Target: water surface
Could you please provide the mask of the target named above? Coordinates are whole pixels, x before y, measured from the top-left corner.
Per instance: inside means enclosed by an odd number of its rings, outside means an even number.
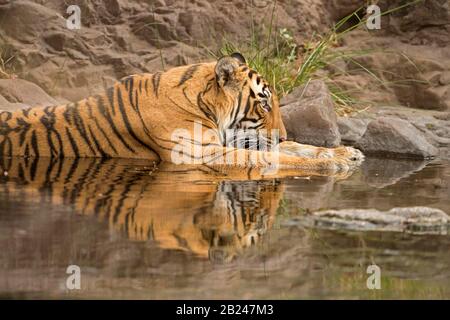
[[[44,159],[2,159],[0,169],[0,298],[56,298],[218,299],[225,298],[251,299],[418,298],[450,298],[450,235],[417,235],[383,232],[351,232],[339,230],[321,230],[289,225],[289,219],[320,209],[370,208],[385,210],[398,206],[427,206],[441,209],[450,214],[450,163],[369,159],[349,177],[304,176],[259,180],[246,180],[245,175],[223,174],[209,168],[187,168],[165,164],[156,165],[150,161],[75,159],[53,160]],[[369,290],[366,285],[366,267],[376,263],[381,269],[381,290]],[[66,270],[69,265],[78,265],[81,269],[81,290],[66,289]]]

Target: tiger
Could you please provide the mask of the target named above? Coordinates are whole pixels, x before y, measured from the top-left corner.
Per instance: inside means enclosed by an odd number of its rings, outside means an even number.
[[[181,129],[194,137],[181,141],[189,148],[200,150],[200,155],[207,154],[212,156],[206,157],[181,150],[183,159],[191,159],[192,163],[217,166],[230,165],[216,162],[217,158],[231,159],[231,164],[244,169],[274,166],[282,170],[317,169],[334,171],[345,171],[359,164],[365,158],[360,151],[351,147],[324,148],[287,141],[286,129],[282,120],[278,98],[274,89],[257,71],[249,67],[244,57],[238,52],[214,61],[176,67],[163,72],[135,74],[124,78],[102,93],[77,102],[57,106],[33,107],[12,112],[4,111],[0,113],[0,157],[4,157],[104,158],[155,159],[159,161],[173,162],[174,149],[181,144],[172,134]],[[231,130],[278,131],[276,138],[264,138],[268,144],[276,147],[275,151],[250,148],[246,145],[239,147],[228,144],[227,133]],[[201,123],[202,140],[196,139],[194,130],[197,123]]]
[[[106,225],[111,234],[120,234],[130,241],[155,243],[162,250],[183,251],[210,262],[222,264],[234,261],[248,249],[259,244],[275,223],[278,209],[285,191],[285,181],[281,179],[261,179],[257,176],[244,177],[238,168],[230,166],[218,170],[206,165],[178,165],[166,162],[149,165],[149,161],[140,159],[134,160],[115,158],[59,158],[41,157],[37,158],[15,157],[0,163],[0,219],[17,218],[17,208],[24,203],[51,207],[53,212],[58,212],[57,208],[95,220]],[[297,174],[317,175],[321,172],[301,171]],[[327,179],[338,179],[337,175],[332,177],[326,175]],[[32,214],[43,214],[36,210]],[[55,216],[51,221],[58,220]]]

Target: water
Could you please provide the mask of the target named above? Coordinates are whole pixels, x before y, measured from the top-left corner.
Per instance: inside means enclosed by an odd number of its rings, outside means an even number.
[[[0,166],[0,298],[87,298],[190,299],[243,298],[248,299],[271,298],[277,299],[338,298],[450,298],[450,235],[415,235],[400,233],[308,229],[286,223],[293,217],[300,217],[307,212],[321,209],[364,208],[389,209],[396,206],[427,206],[441,209],[450,214],[450,164],[380,159],[369,159],[350,177],[303,176],[255,181],[246,180],[246,174],[228,172],[227,176],[204,167],[190,168],[164,164],[155,166],[151,161],[97,160],[2,159]],[[381,290],[368,290],[366,267],[376,263],[381,269]],[[69,290],[66,286],[68,265],[78,265],[81,269],[81,290]]]

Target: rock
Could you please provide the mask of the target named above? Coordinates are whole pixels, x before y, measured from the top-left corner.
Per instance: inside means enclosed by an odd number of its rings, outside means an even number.
[[[75,101],[102,92],[104,88],[101,78],[108,76],[118,80],[130,74],[145,72],[154,72],[183,64],[212,60],[211,52],[218,52],[224,38],[237,43],[250,38],[253,32],[248,17],[252,14],[255,25],[268,24],[266,17],[273,7],[270,1],[259,1],[256,5],[250,2],[235,1],[231,2],[199,0],[185,2],[160,0],[151,1],[131,0],[115,0],[73,1],[81,8],[81,30],[69,30],[66,26],[66,20],[69,16],[65,9],[72,3],[59,0],[34,1],[24,0],[0,0],[0,17],[1,25],[0,48],[4,43],[10,45],[14,53],[15,72],[22,78],[34,82],[51,95]],[[332,22],[327,9],[322,0],[313,0],[306,3],[300,0],[277,4],[276,11],[277,28],[273,30],[274,34],[279,32],[278,28],[287,28],[299,44],[310,37],[313,32],[323,33],[327,31]],[[76,80],[81,72],[90,75],[88,83],[80,85]],[[299,16],[308,16],[308,19],[298,19]]]
[[[10,5],[11,0],[0,0],[0,9],[4,8],[8,8]]]
[[[299,218],[294,218],[298,223],[311,227],[331,229],[343,229],[363,231],[381,231],[402,232],[418,234],[447,234],[450,221],[450,217],[446,213],[439,209],[424,207],[406,207],[402,208],[394,208],[388,211],[381,211],[373,209],[352,209],[332,210],[318,211]]]
[[[283,121],[287,130],[288,138],[292,138],[299,143],[328,147],[335,147],[340,145],[341,139],[337,123],[337,118],[331,96],[325,82],[318,80],[310,81],[306,86],[299,87],[281,101],[282,106],[281,110]]]
[[[422,76],[417,74],[416,79],[423,82],[412,83],[407,86],[402,86],[394,87],[394,91],[399,102],[404,105],[419,108],[435,110],[450,110],[450,85],[438,85],[434,86],[426,81],[428,80]]]
[[[450,11],[447,0],[435,0],[433,1],[420,1],[388,15],[383,16],[381,20],[381,30],[377,30],[376,35],[381,32],[384,35],[395,35],[404,39],[415,44],[431,44],[436,43],[440,45],[450,44],[450,39],[448,35],[450,16]],[[337,21],[359,9],[358,16],[363,19],[366,6],[362,6],[361,1],[355,0],[328,0],[327,3],[329,13],[334,20]],[[375,3],[380,7],[382,13],[390,10],[395,10],[406,3],[401,0],[380,0]],[[344,27],[352,23],[350,20]]]
[[[366,131],[359,141],[356,143],[356,147],[360,149],[365,153],[370,154],[380,154],[393,155],[397,157],[430,158],[435,157],[438,153],[438,149],[429,143],[421,132],[409,122],[405,120],[391,117],[382,117],[371,121],[368,126]]]
[[[365,119],[352,118],[346,117],[338,117],[337,123],[339,128],[340,136],[341,134],[341,139],[344,144],[348,144],[352,145],[358,141],[362,136],[365,133],[369,120]]]
[[[358,49],[372,53],[355,56],[349,61],[346,66],[332,76],[334,83],[345,90],[352,93],[352,97],[356,100],[393,105],[401,105],[415,108],[446,111],[450,109],[450,85],[449,81],[450,63],[449,49],[450,45],[450,8],[446,0],[420,1],[382,17],[380,30],[365,31],[361,30],[352,31],[351,36],[342,38],[344,43],[342,51]],[[343,1],[330,1],[330,12],[336,20],[358,8],[362,4],[349,0]],[[381,0],[376,2],[380,7],[382,12],[402,6],[405,1],[397,0]],[[360,12],[360,18],[364,15],[364,8]],[[351,22],[347,22],[345,27],[351,26]],[[365,77],[365,81],[360,80]]]
[[[449,71],[442,73],[440,76],[439,80],[439,84],[444,85],[450,85],[450,71]]]
[[[7,111],[12,112],[18,110],[29,108],[31,106],[21,103],[9,103],[8,101],[0,99],[0,111]]]
[[[448,35],[450,28],[449,24],[450,20],[450,8],[447,0],[436,0],[432,1],[424,1],[408,7],[394,14],[387,16],[385,32],[387,33],[399,35],[403,37],[413,44],[422,44],[429,45],[436,44],[442,46],[450,44],[450,38]],[[404,3],[400,0],[383,0],[380,6],[383,11],[400,6]]]
[[[5,107],[11,106],[22,107],[25,105],[32,106],[49,106],[58,104],[57,100],[56,100],[50,96],[43,90],[38,86],[32,83],[22,79],[0,79],[0,95],[10,104]],[[18,102],[21,105],[17,105]]]
[[[352,97],[358,100],[393,105],[398,104],[414,108],[434,110],[450,110],[450,86],[447,82],[447,74],[450,70],[450,59],[447,48],[422,45],[415,45],[401,42],[395,37],[373,37],[357,30],[345,40],[347,48],[360,48],[361,50],[374,51],[373,53],[361,55],[353,58],[347,64],[343,71],[332,76],[335,84],[346,91],[353,92]],[[378,80],[374,82],[374,74]],[[363,70],[370,70],[371,74]],[[407,55],[402,53],[407,51]]]
[[[439,150],[439,154],[438,157],[442,159],[450,159],[450,112],[444,111],[427,110],[396,106],[374,106],[368,110],[355,116],[357,119],[361,119],[368,122],[381,117],[386,117],[403,119],[411,124],[420,131],[427,141]]]
[[[9,101],[5,99],[1,94],[0,97],[0,108],[5,105],[9,104]]]
[[[335,21],[338,21],[350,14],[354,12],[356,10],[361,7],[361,1],[355,0],[332,0],[328,2],[330,13],[332,17]]]
[[[63,33],[51,33],[47,35],[46,35],[44,39],[47,44],[55,50],[57,51],[61,51],[64,49],[64,45],[66,40],[66,35]]]

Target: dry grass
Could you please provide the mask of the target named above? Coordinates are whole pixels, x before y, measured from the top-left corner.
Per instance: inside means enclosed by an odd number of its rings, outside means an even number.
[[[14,73],[15,69],[14,65],[15,59],[15,55],[12,48],[9,46],[5,44],[0,44],[0,79],[8,79],[15,78],[15,74]]]

